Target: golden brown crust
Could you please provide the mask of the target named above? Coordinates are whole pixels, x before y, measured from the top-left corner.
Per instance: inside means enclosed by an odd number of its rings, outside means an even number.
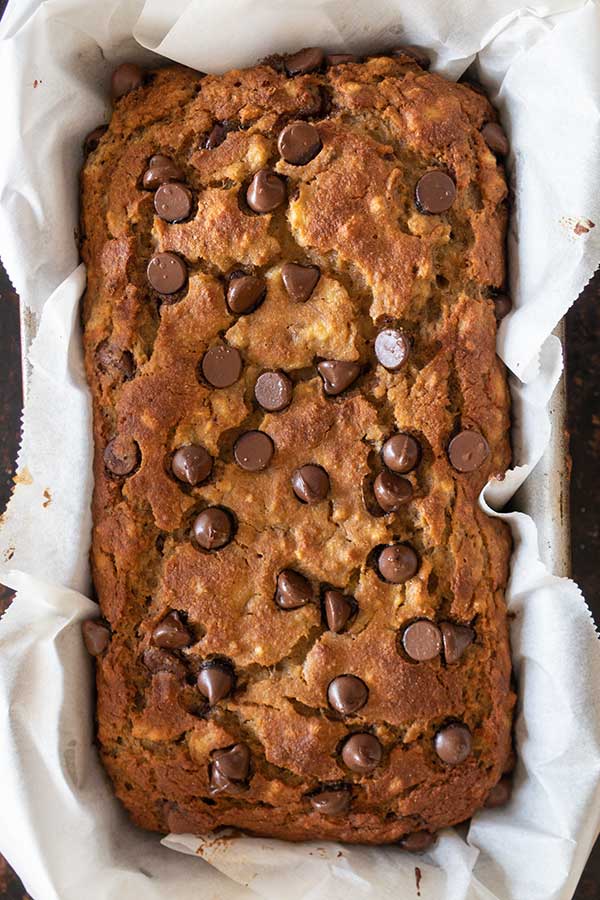
[[[113,631],[109,649],[98,661],[98,721],[102,756],[120,797],[138,824],[149,829],[204,831],[223,825],[293,840],[313,838],[380,843],[459,822],[479,807],[508,764],[513,700],[504,599],[510,541],[504,526],[480,513],[476,498],[487,479],[510,463],[508,397],[504,373],[495,353],[495,321],[490,293],[504,284],[505,180],[479,131],[494,112],[481,94],[423,71],[409,57],[377,58],[291,79],[266,65],[214,78],[176,66],[154,72],[148,84],[119,100],[109,128],[82,171],[84,257],[89,273],[84,307],[86,364],[94,401],[95,463],[93,570],[101,608]],[[363,483],[377,471],[380,447],[393,431],[408,431],[420,440],[424,458],[410,475],[414,498],[397,513],[374,517],[363,502]],[[317,584],[354,595],[359,613],[339,635],[327,629],[318,602],[285,612],[273,602],[277,575],[284,567],[298,570]],[[408,622],[423,617],[472,624],[477,637],[454,666],[437,658],[416,664],[398,650],[398,635]],[[140,185],[148,161],[156,152],[170,156],[182,170],[196,198],[192,219],[172,225],[154,215],[153,196]],[[194,643],[173,653],[186,667],[152,672],[142,660],[154,628],[170,609],[181,612]],[[210,794],[210,754],[241,741],[251,747],[251,777],[241,793]],[[144,274],[150,255],[166,249],[180,254],[189,268],[189,287],[170,304],[159,304]],[[190,524],[200,508],[225,505],[238,520],[234,541],[218,552],[202,552],[189,541]],[[240,197],[253,173],[268,166],[287,178],[289,202],[272,214],[252,215]],[[293,166],[280,159],[275,141],[284,123],[305,118],[317,124],[323,148],[307,165]],[[215,390],[198,378],[198,364],[207,348],[222,338],[241,352],[243,376],[230,388]],[[267,298],[254,313],[235,319],[223,301],[227,273],[241,267],[266,277]],[[418,574],[400,586],[381,581],[372,565],[372,549],[397,541],[411,543],[421,559]],[[422,215],[414,205],[414,184],[433,167],[451,172],[457,187],[456,201],[445,215]],[[208,482],[185,490],[168,469],[172,451],[189,442],[202,444],[216,460]],[[235,693],[208,709],[194,682],[202,661],[223,655],[235,664]],[[383,744],[383,761],[370,775],[353,774],[340,759],[340,742],[349,732],[367,730]],[[254,403],[253,386],[261,370],[282,369],[296,381],[292,403],[283,413],[265,413]],[[263,472],[244,472],[232,459],[232,444],[241,430],[267,431],[276,446],[272,464]],[[412,339],[408,364],[398,373],[387,372],[373,357],[373,336],[388,320],[397,323]],[[448,463],[447,444],[459,426],[482,432],[491,450],[484,465],[462,475]],[[352,672],[368,684],[369,701],[357,714],[343,718],[327,705],[327,685],[336,675]],[[291,471],[308,461],[325,467],[332,482],[328,502],[301,505],[290,488]],[[440,727],[456,719],[468,725],[474,748],[465,762],[450,767],[437,758],[432,740]],[[360,360],[364,374],[338,398],[325,397],[315,359]],[[307,303],[292,302],[282,285],[281,264],[290,261],[319,265],[321,279]],[[117,434],[137,441],[142,459],[130,477],[112,477],[103,466],[104,447]],[[314,810],[306,795],[339,781],[351,786],[351,809],[337,819]],[[201,149],[214,123],[227,121],[236,126],[215,150]],[[106,341],[132,361],[130,366],[101,362],[100,349]]]

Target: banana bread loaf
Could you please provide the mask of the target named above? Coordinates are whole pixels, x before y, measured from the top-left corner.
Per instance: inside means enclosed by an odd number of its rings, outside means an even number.
[[[175,65],[147,73],[132,65],[120,66],[113,76],[114,112],[109,126],[89,135],[82,178],[82,254],[89,274],[84,309],[86,367],[93,398],[95,444],[92,564],[102,618],[84,625],[85,642],[97,659],[98,733],[103,762],[134,821],[148,830],[204,832],[224,825],[275,837],[425,846],[435,830],[465,820],[495,794],[510,759],[513,696],[504,598],[511,539],[503,525],[480,512],[477,498],[486,481],[510,462],[508,391],[495,351],[496,317],[506,312],[505,281],[506,185],[499,157],[507,150],[505,137],[481,91],[429,73],[420,55],[408,48],[365,60],[310,49],[214,77]]]

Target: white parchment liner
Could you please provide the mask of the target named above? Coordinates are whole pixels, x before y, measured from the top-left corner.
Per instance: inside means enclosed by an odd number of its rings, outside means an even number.
[[[120,61],[156,62],[156,54],[211,72],[251,63],[276,49],[291,50],[310,44],[361,51],[411,42],[431,48],[435,71],[457,78],[473,60],[501,115],[513,147],[508,163],[516,195],[509,242],[514,310],[500,328],[498,350],[512,373],[515,468],[487,488],[482,502],[498,510],[538,462],[551,433],[546,407],[562,368],[560,345],[549,333],[583,288],[600,262],[600,169],[600,9],[597,3],[550,0],[521,7],[509,0],[439,2],[234,0],[12,0],[2,22],[0,65],[5,125],[0,146],[0,250],[16,289],[40,328],[30,354],[32,366],[16,489],[0,533],[0,578],[19,594],[0,624],[0,757],[2,764],[0,847],[37,900],[192,898],[404,898],[416,897],[415,865],[420,866],[422,900],[551,900],[571,897],[600,823],[600,713],[595,699],[600,681],[600,649],[590,615],[576,584],[550,575],[539,561],[534,523],[520,512],[506,515],[516,542],[507,602],[514,616],[511,637],[519,688],[516,789],[507,809],[477,813],[468,831],[446,830],[431,853],[417,859],[398,849],[286,843],[249,838],[226,841],[173,835],[163,841],[132,827],[112,795],[93,746],[92,669],[81,643],[79,621],[94,614],[97,607],[87,598],[91,479],[90,405],[83,372],[77,305],[86,280],[72,235],[78,223],[78,177],[82,136],[109,116],[107,83],[111,69]]]

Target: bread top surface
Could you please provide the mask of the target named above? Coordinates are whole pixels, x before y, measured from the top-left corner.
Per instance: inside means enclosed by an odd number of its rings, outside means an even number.
[[[224,824],[278,837],[383,842],[464,820],[482,803],[508,764],[512,699],[504,599],[510,543],[506,527],[482,514],[476,500],[486,480],[509,465],[509,404],[505,376],[495,352],[494,294],[505,281],[506,182],[480,131],[495,115],[483,95],[424,71],[409,57],[379,57],[291,77],[268,64],[208,77],[177,65],[156,71],[117,103],[109,126],[82,172],[82,253],[89,275],[84,307],[86,363],[94,401],[95,477],[92,564],[102,614],[110,627],[111,641],[98,660],[98,721],[102,756],[119,795],[139,825],[158,830],[205,831]],[[411,498],[386,515],[375,499],[374,480],[387,472],[381,453],[385,440],[398,433],[410,435],[420,445],[419,463],[403,475]],[[182,177],[191,211],[183,222],[170,223],[155,213],[156,191],[143,187],[150,159],[168,156]],[[303,165],[283,159],[277,138],[291,122],[310,122],[318,131],[319,151]],[[447,212],[427,213],[415,203],[415,187],[431,171],[451,176],[457,194]],[[150,286],[147,269],[151,257],[167,252],[184,262],[184,287],[166,296]],[[202,363],[208,350],[223,346],[239,351],[241,375],[228,387],[211,386]],[[270,413],[255,401],[255,381],[268,370],[286,374],[293,388],[290,405]],[[172,455],[193,444],[212,457],[211,474],[195,487],[174,476]],[[461,432],[481,434],[488,451],[478,468],[459,472],[449,457],[449,442]],[[253,178],[264,169],[284,185],[284,200],[272,212],[256,213],[247,203]],[[265,469],[252,471],[239,465],[239,437],[250,430],[268,434],[274,451]],[[369,773],[350,769],[343,747],[354,732],[376,737],[382,758]],[[399,544],[415,552],[419,570],[400,584],[383,579],[380,552]],[[254,275],[265,289],[254,311],[238,316],[227,303],[233,275]],[[294,472],[306,465],[319,466],[329,476],[325,499],[305,504],[293,489]],[[214,507],[225,511],[233,534],[224,547],[205,550],[198,516]],[[367,701],[351,713],[339,712],[329,686],[341,675],[355,675],[367,689]],[[311,601],[291,609],[276,602],[278,577],[289,569],[308,580]],[[380,364],[374,340],[385,329],[404,336],[407,359],[396,372]],[[197,683],[207,664],[231,672],[232,689],[211,706]],[[340,394],[326,394],[321,362],[358,363],[360,372]],[[219,787],[219,750],[250,748],[244,776]],[[283,278],[288,263],[317,267],[319,276],[307,299],[298,299]],[[454,725],[468,729],[471,745],[464,761],[447,763],[439,735]],[[406,627],[423,619],[435,625],[412,635],[440,646],[431,658],[417,661],[407,653]],[[325,604],[328,589],[352,599],[350,616],[338,632],[331,629]],[[442,638],[441,625],[470,627],[473,634],[455,663]],[[344,814],[324,815],[313,797],[332,788],[349,794]],[[168,647],[156,632],[173,612],[189,638],[186,646]],[[206,149],[215,124],[221,126],[225,139]]]

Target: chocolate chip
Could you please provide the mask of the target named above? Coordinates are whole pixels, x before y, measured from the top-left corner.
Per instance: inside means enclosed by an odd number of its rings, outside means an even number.
[[[164,671],[168,672],[179,678],[185,678],[186,672],[186,668],[183,662],[174,654],[157,647],[150,647],[145,650],[142,658],[145,666],[148,670],[154,674]]]
[[[109,374],[115,377],[117,376],[127,379],[132,377],[135,371],[135,364],[131,352],[122,350],[121,348],[107,340],[103,340],[98,346],[96,352],[96,360],[99,367],[105,374]]]
[[[208,700],[209,705],[212,706],[230,694],[234,684],[234,677],[231,668],[223,664],[210,662],[202,666],[197,678],[197,684],[200,691]]]
[[[356,55],[348,53],[340,53],[338,54],[330,54],[325,57],[325,62],[328,67],[333,67],[342,64],[357,62],[358,58]]]
[[[440,626],[443,642],[445,660],[447,664],[452,664],[458,661],[467,647],[472,643],[475,637],[475,633],[473,629],[467,626],[457,625],[450,622],[441,622]]]
[[[487,145],[492,152],[498,155],[504,156],[509,153],[510,147],[507,137],[502,127],[498,123],[490,122],[483,126],[481,133]]]
[[[285,56],[284,63],[287,74],[291,76],[313,72],[320,68],[324,60],[324,51],[320,48],[305,48],[295,53]]]
[[[237,464],[244,470],[254,472],[264,470],[271,461],[274,451],[274,445],[272,439],[265,433],[259,430],[252,430],[244,433],[237,440],[234,446],[234,457]]]
[[[408,339],[404,333],[398,329],[388,328],[379,332],[375,340],[374,349],[378,360],[384,368],[394,372],[399,370],[406,363],[410,349]]]
[[[420,178],[416,187],[415,196],[417,206],[422,213],[431,214],[439,214],[448,210],[454,202],[456,194],[456,187],[454,182],[448,174],[440,170],[435,170],[427,173]]]
[[[512,779],[504,777],[492,788],[484,803],[484,807],[490,809],[502,807],[507,805],[511,798],[512,790]]]
[[[246,194],[246,199],[249,207],[256,213],[263,214],[272,212],[285,202],[287,196],[285,182],[277,175],[265,168],[256,173],[249,185]]]
[[[96,150],[101,139],[108,129],[108,125],[101,125],[92,130],[85,138],[83,144],[83,149],[85,157]]]
[[[492,298],[494,303],[494,309],[495,317],[498,322],[507,316],[512,311],[512,300],[507,294],[498,294]]]
[[[471,753],[472,745],[472,739],[470,731],[465,725],[459,724],[451,724],[439,730],[435,736],[434,741],[434,749],[439,758],[448,765],[456,765],[464,762]]]
[[[398,56],[407,56],[416,61],[421,68],[425,69],[429,69],[430,65],[430,60],[427,54],[420,48],[413,45],[407,45],[407,46],[396,48],[391,51],[391,55],[395,57]]]
[[[359,677],[352,675],[340,675],[331,681],[327,690],[327,696],[330,706],[335,710],[343,715],[349,715],[356,712],[366,704],[368,697],[368,689],[365,683]]]
[[[426,831],[419,831],[407,835],[400,840],[400,845],[405,851],[416,853],[421,853],[426,851],[435,843],[436,835]]]
[[[152,643],[157,647],[168,650],[181,649],[188,646],[192,643],[192,636],[187,628],[182,621],[177,611],[170,611],[158,624],[154,629],[152,635]]]
[[[368,733],[355,733],[348,738],[344,744],[342,750],[342,758],[344,763],[351,771],[359,773],[366,773],[370,772],[378,766],[382,757],[382,747],[379,741],[375,736]]]
[[[278,372],[272,371],[261,374],[256,382],[254,390],[256,400],[263,409],[270,412],[280,411],[288,407],[291,402],[293,393],[293,386],[291,381],[285,374]]]
[[[405,651],[410,658],[416,661],[424,661],[432,659],[439,655],[442,645],[442,638],[439,627],[425,618],[414,622],[405,629],[402,636],[402,643]]]
[[[184,262],[176,254],[169,252],[161,252],[151,258],[147,267],[147,277],[151,287],[161,294],[173,294],[182,289],[187,280],[187,268]]]
[[[211,788],[213,793],[228,790],[233,786],[238,785],[247,780],[250,769],[250,750],[247,744],[239,742],[230,747],[217,750],[213,752],[211,770]]]
[[[317,365],[317,369],[323,380],[324,391],[327,395],[334,396],[339,394],[349,387],[358,377],[360,373],[360,365],[357,363],[333,360],[326,360],[321,362]]]
[[[214,795],[219,793],[224,792],[230,795],[236,795],[241,793],[247,789],[247,785],[242,782],[237,782],[231,781],[225,776],[213,765],[211,765],[210,774],[210,793]]]
[[[144,78],[143,70],[136,64],[132,63],[123,63],[114,70],[111,81],[111,93],[113,100],[119,99],[126,94],[142,86]]]
[[[289,569],[285,569],[278,575],[275,601],[280,608],[287,610],[295,609],[305,605],[313,600],[313,592],[310,582],[303,576],[299,573]]]
[[[346,788],[336,788],[334,789],[324,789],[310,796],[310,802],[315,811],[319,812],[320,814],[334,817],[344,814],[349,809],[351,798],[350,791]]]
[[[156,190],[162,185],[169,182],[179,182],[183,180],[184,176],[182,171],[170,157],[160,154],[151,157],[147,169],[144,173],[142,181],[144,188],[148,190]]]
[[[303,502],[311,505],[320,502],[326,498],[330,488],[330,481],[327,472],[320,466],[311,464],[307,464],[295,470],[292,475],[291,479],[292,487],[297,498]]]
[[[379,505],[386,513],[398,511],[404,505],[411,500],[413,493],[412,485],[410,481],[390,471],[385,470],[378,474],[374,482],[373,488],[375,497]]]
[[[288,123],[280,133],[278,139],[278,149],[281,156],[288,163],[299,166],[304,165],[314,158],[321,151],[322,145],[319,133],[316,127],[310,123],[303,121]]]
[[[192,208],[193,199],[191,190],[184,184],[177,182],[168,182],[160,186],[157,190],[154,197],[154,207],[159,217],[168,222],[173,223],[180,222],[188,218],[191,212]]]
[[[204,146],[206,150],[212,150],[219,146],[223,143],[229,132],[235,129],[235,124],[227,122],[223,122],[221,123],[216,123],[206,139]]]
[[[138,465],[140,460],[140,453],[137,443],[131,438],[127,436],[115,436],[106,446],[104,452],[104,464],[107,470],[113,474],[119,476],[123,476],[130,475]]]
[[[377,562],[379,571],[384,579],[389,582],[395,584],[399,584],[403,583],[414,576],[417,572],[419,567],[419,563],[417,555],[411,546],[401,544],[397,544],[384,548],[380,553]]]
[[[206,480],[211,473],[213,462],[212,458],[205,448],[199,445],[186,445],[177,449],[173,455],[171,465],[173,474],[181,481],[194,486]]]
[[[231,312],[240,315],[244,315],[254,311],[263,302],[266,292],[266,283],[263,277],[241,273],[234,273],[230,278],[227,291],[227,304]]]
[[[472,430],[465,430],[453,437],[448,446],[448,456],[453,468],[462,473],[472,472],[480,468],[488,457],[490,452],[488,443],[480,433]]]
[[[201,367],[205,380],[214,387],[223,388],[230,386],[239,379],[242,369],[242,361],[240,353],[236,348],[225,345],[216,345],[208,350],[203,357]]]
[[[416,439],[409,434],[403,433],[397,433],[386,440],[382,448],[382,456],[384,464],[390,469],[395,472],[402,473],[406,473],[414,469],[418,464],[420,457],[420,446]]]
[[[111,636],[110,630],[108,626],[96,620],[87,620],[82,623],[82,634],[85,646],[89,654],[93,656],[99,656],[105,651],[109,644]]]
[[[285,263],[281,269],[281,273],[284,286],[291,300],[295,302],[306,302],[310,297],[320,278],[320,269],[316,266],[307,266],[294,263]]]
[[[340,633],[343,629],[355,611],[355,603],[354,598],[347,597],[342,592],[334,590],[327,590],[324,594],[324,612],[326,621],[329,629],[335,633]]]
[[[199,514],[193,524],[193,534],[199,546],[206,550],[215,550],[223,547],[230,542],[233,534],[233,525],[230,515],[219,507],[209,507]]]

